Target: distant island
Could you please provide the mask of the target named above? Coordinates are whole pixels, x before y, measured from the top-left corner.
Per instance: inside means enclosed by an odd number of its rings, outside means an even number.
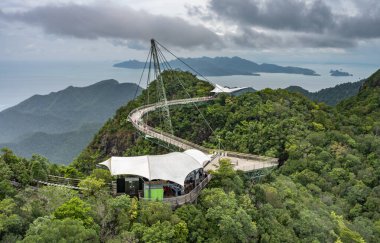
[[[218,57],[212,58],[208,57],[192,58],[182,58],[182,60],[203,75],[208,76],[220,76],[243,75],[250,75],[259,76],[259,73],[277,73],[298,74],[316,76],[320,76],[313,70],[299,67],[285,66],[281,66],[273,64],[266,64],[268,63],[259,64],[236,56],[234,57]],[[113,65],[113,67],[135,69],[143,69],[145,64],[146,63],[135,60],[131,60],[118,63]],[[191,69],[178,60],[172,60],[168,62],[172,68],[193,72]]]
[[[353,75],[347,72],[342,71],[338,70],[330,70],[330,76],[353,76]]]

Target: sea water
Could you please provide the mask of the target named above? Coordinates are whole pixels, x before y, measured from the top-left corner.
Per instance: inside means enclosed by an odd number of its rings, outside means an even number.
[[[109,61],[99,62],[62,62],[8,61],[0,61],[0,111],[15,105],[24,100],[36,94],[47,94],[64,89],[69,86],[81,87],[90,85],[102,80],[109,79],[115,79],[122,83],[126,82],[135,83],[139,83],[142,72],[140,69],[132,69],[116,68],[112,67],[114,62]],[[378,69],[377,65],[349,64],[340,65],[334,64],[292,64],[288,66],[295,66],[313,69],[322,76],[310,76],[295,74],[282,74],[260,73],[260,76],[244,76],[238,75],[232,76],[210,77],[205,77],[212,82],[231,87],[252,87],[257,90],[265,88],[285,88],[291,85],[295,85],[300,86],[310,91],[315,91],[342,83],[349,82],[354,82],[367,77]],[[343,77],[333,77],[328,73],[332,69],[339,69],[353,74],[353,76]],[[147,79],[145,74],[140,84],[145,89]],[[280,65],[287,66],[287,63],[276,63]]]
[[[314,92],[325,88],[332,87],[338,84],[349,82],[355,82],[368,77],[377,70],[380,66],[365,64],[367,65],[357,64],[346,64],[342,65],[332,64],[293,64],[290,66],[294,66],[312,69],[321,76],[312,76],[296,74],[268,73],[260,73],[260,76],[234,76],[212,77],[207,77],[211,82],[215,82],[226,86],[235,87],[252,87],[257,90],[267,88],[271,88],[275,89],[280,88],[285,88],[291,86],[299,86],[309,91]],[[340,77],[330,76],[330,70],[335,69],[346,71],[354,76],[342,76]],[[287,66],[287,64],[278,64],[280,65]]]
[[[64,89],[69,86],[84,87],[106,79],[115,79],[122,83],[127,82],[134,83],[138,82],[142,70],[133,70],[117,68],[112,67],[113,62],[19,62],[21,61],[6,62],[2,61],[0,64],[0,110],[3,110],[16,104],[36,94],[44,95]]]

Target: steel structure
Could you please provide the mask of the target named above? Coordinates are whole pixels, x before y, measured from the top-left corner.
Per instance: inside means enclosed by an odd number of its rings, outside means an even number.
[[[157,98],[156,102],[165,104],[158,109],[158,110],[160,114],[160,120],[162,117],[162,125],[163,125],[162,129],[167,132],[174,134],[171,120],[170,111],[166,95],[166,91],[164,82],[163,78],[161,74],[161,67],[159,59],[159,52],[158,48],[154,39],[151,39],[151,48],[150,50],[151,56],[150,60],[153,60],[153,64],[154,78],[156,82],[156,94]],[[149,70],[149,74],[150,72],[152,70]]]

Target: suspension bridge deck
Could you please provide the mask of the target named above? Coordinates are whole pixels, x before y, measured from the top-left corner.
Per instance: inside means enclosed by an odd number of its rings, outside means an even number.
[[[182,99],[156,103],[137,108],[130,112],[128,119],[136,129],[146,135],[185,150],[190,149],[196,149],[208,154],[213,154],[212,159],[205,168],[206,171],[211,170],[215,170],[218,166],[218,162],[220,158],[226,158],[230,159],[232,164],[236,170],[250,171],[273,167],[278,166],[278,160],[274,158],[249,154],[226,151],[213,149],[209,149],[199,145],[175,136],[169,133],[159,130],[147,125],[144,121],[143,118],[146,114],[164,106],[178,105],[209,101],[213,99],[213,97],[200,97],[196,98]]]
[[[201,97],[199,98],[194,98],[168,101],[156,103],[140,107],[135,109],[129,114],[128,119],[136,129],[146,135],[185,150],[190,149],[196,149],[208,154],[212,154],[211,161],[204,167],[205,171],[216,170],[219,165],[218,161],[223,158],[228,158],[236,170],[240,170],[248,172],[269,168],[273,168],[279,165],[276,158],[272,158],[268,157],[242,153],[213,149],[209,149],[199,145],[175,136],[171,134],[161,131],[147,125],[143,120],[144,115],[166,105],[177,105],[188,104],[194,102],[206,102],[212,100],[214,97]],[[76,190],[86,190],[86,188],[80,188],[79,185],[80,179],[66,178],[57,176],[49,175],[46,181],[36,180],[35,183],[42,185],[63,187]],[[190,193],[182,196],[165,199],[164,201],[170,203],[174,206],[178,206],[183,204],[193,202],[198,196],[202,188],[207,185],[212,176],[210,175]],[[110,185],[111,189],[114,186]]]
[[[80,190],[86,190],[86,188],[83,188],[79,187],[79,182],[80,184],[81,179],[73,178],[68,178],[57,176],[52,175],[48,175],[47,179],[43,181],[41,180],[37,180],[33,181],[38,184],[37,185],[53,186],[64,187],[69,189]]]

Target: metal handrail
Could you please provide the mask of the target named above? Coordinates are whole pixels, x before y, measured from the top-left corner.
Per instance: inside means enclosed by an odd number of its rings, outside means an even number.
[[[133,121],[132,116],[135,112],[141,112],[140,117],[143,117],[145,114],[150,112],[167,104],[163,102],[156,103],[145,105],[134,109],[128,114],[128,119],[136,129],[146,134],[158,139],[179,147],[183,149],[195,148],[203,152],[208,153],[223,153],[229,156],[245,159],[251,159],[260,161],[265,162],[273,163],[277,163],[277,158],[273,158],[264,156],[228,151],[213,149],[206,148],[202,146],[160,130],[158,130],[144,123],[141,125],[140,120],[136,121]],[[192,102],[210,101],[215,97],[210,96],[208,97],[201,97],[184,99],[176,100],[172,100],[167,102],[168,105],[173,105],[186,104]],[[174,141],[178,143],[174,143]]]
[[[163,202],[169,203],[173,206],[175,207],[178,206],[188,203],[192,203],[197,199],[200,194],[201,190],[208,184],[212,177],[211,173],[210,175],[209,173],[204,180],[200,183],[190,192],[184,195],[179,196],[175,197],[163,198]],[[141,200],[148,201],[156,201],[156,199],[145,198],[141,198]]]
[[[81,179],[71,178],[64,177],[52,175],[48,175],[47,179],[46,181],[38,180],[33,180],[37,183],[50,186],[57,186],[64,187],[72,189],[81,190],[88,190],[87,188],[79,187],[79,183],[81,182]],[[106,186],[112,188],[112,183],[106,183]]]

